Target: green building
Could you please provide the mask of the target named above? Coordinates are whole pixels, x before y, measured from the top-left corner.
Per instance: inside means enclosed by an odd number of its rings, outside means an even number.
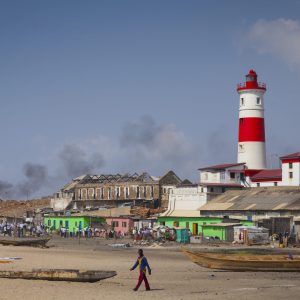
[[[213,236],[217,236],[221,238],[222,234],[224,238],[226,236],[225,231],[227,229],[220,229],[223,227],[213,226],[206,226],[209,225],[218,224],[224,222],[224,218],[212,217],[198,217],[200,216],[195,217],[181,216],[182,217],[176,216],[177,217],[171,216],[159,216],[158,219],[158,225],[164,225],[170,227],[178,227],[191,229],[190,230],[193,235]],[[252,226],[254,225],[252,221],[240,220],[239,222],[241,225]],[[225,239],[222,238],[222,240],[227,240]]]
[[[100,217],[88,216],[46,216],[48,217],[44,217],[44,225],[49,227],[53,230],[58,230],[62,227],[68,228],[70,232],[76,232],[76,228],[82,229],[89,226],[94,227],[101,224],[105,223],[105,219]]]

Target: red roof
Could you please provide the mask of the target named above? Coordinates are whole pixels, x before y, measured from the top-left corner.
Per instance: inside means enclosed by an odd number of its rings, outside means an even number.
[[[281,160],[285,159],[300,158],[300,152],[296,152],[285,156],[280,157]]]
[[[221,164],[207,167],[203,168],[199,168],[198,170],[222,170],[235,166],[245,165],[245,163],[233,163],[229,164]]]
[[[270,180],[272,179],[277,180],[281,180],[282,178],[282,170],[280,169],[265,169],[260,171],[253,176],[251,178],[252,181],[256,181],[269,179]]]

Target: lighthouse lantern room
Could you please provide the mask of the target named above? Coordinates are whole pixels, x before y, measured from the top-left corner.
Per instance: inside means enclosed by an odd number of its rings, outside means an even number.
[[[254,70],[250,70],[246,77],[246,83],[238,84],[237,89],[240,97],[239,116],[239,125],[238,148],[238,163],[245,163],[248,170],[257,170],[266,169],[266,156],[265,137],[264,114],[264,94],[266,91],[266,85],[257,81],[257,75]]]

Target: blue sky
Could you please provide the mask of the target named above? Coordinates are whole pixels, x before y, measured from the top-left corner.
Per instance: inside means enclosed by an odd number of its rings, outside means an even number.
[[[23,1],[0,1],[0,118],[1,140],[0,173],[0,199],[11,196],[13,190],[19,192],[13,196],[24,197],[26,193],[31,197],[52,193],[73,177],[83,172],[102,173],[148,172],[160,176],[171,168],[181,177],[197,180],[197,169],[205,165],[236,161],[238,112],[238,97],[235,84],[244,81],[244,76],[251,67],[257,71],[260,80],[267,83],[265,116],[269,167],[277,165],[275,156],[300,151],[298,115],[300,111],[299,97],[300,93],[300,1],[250,1],[215,1]]]

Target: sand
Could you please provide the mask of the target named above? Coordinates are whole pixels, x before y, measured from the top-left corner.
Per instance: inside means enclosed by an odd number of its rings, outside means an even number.
[[[144,250],[152,269],[153,274],[148,277],[152,290],[148,293],[143,285],[138,292],[131,291],[136,283],[138,275],[137,271],[129,271],[136,258],[137,248],[121,249],[114,249],[106,245],[106,241],[92,240],[88,241],[82,240],[80,246],[76,240],[67,240],[56,238],[50,242],[51,247],[46,249],[6,246],[0,246],[0,256],[7,256],[22,257],[23,259],[10,264],[0,264],[0,270],[30,270],[34,268],[68,268],[114,270],[118,273],[116,277],[104,280],[97,283],[77,283],[22,280],[0,279],[0,299],[29,299],[33,300],[38,299],[139,299],[262,299],[300,299],[300,289],[299,283],[300,273],[225,272],[202,268],[188,260],[180,251],[179,247],[167,248],[145,248]]]

